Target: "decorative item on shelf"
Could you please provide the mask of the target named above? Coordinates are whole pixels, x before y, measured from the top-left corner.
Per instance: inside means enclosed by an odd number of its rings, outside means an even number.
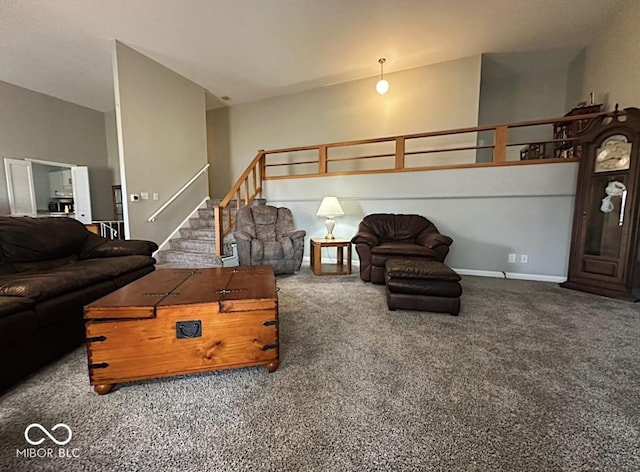
[[[544,143],[531,143],[522,148],[520,152],[520,159],[522,160],[541,159],[545,158],[546,147]]]
[[[327,218],[325,222],[327,233],[325,239],[329,240],[334,239],[333,230],[335,226],[335,222],[334,217],[344,215],[343,210],[337,198],[335,197],[324,197],[317,212],[317,216],[324,216]]]
[[[376,87],[376,91],[380,94],[385,94],[388,92],[389,88],[389,83],[383,77],[383,65],[386,61],[386,59],[385,58],[381,58],[377,61],[380,63],[380,80],[377,82]]]
[[[582,120],[560,122],[555,124],[553,134],[554,144],[554,152],[553,157],[558,158],[572,158],[581,156],[581,146],[577,143],[578,137],[587,127],[592,120],[590,119],[580,119]],[[580,102],[579,104],[564,115],[565,117],[597,113],[601,112],[602,104],[588,104],[585,102]],[[590,96],[593,100],[593,92]]]

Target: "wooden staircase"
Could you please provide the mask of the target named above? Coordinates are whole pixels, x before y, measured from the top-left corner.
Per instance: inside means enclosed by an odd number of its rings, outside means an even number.
[[[221,199],[212,199],[207,201],[207,207],[198,209],[197,215],[188,219],[188,226],[179,229],[179,236],[169,240],[169,248],[160,251],[156,254],[157,268],[196,268],[219,267],[226,265],[224,259],[233,256],[233,247],[235,240],[232,230],[225,236],[223,242],[223,255],[219,257],[216,253],[214,211],[214,207],[220,203]],[[237,209],[237,204],[233,202],[224,211],[231,211],[234,222]],[[263,199],[255,199],[251,205],[263,205],[267,202]],[[239,206],[245,206],[242,201]]]

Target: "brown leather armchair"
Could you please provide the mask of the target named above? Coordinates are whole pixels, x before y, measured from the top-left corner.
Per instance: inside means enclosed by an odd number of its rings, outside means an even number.
[[[402,259],[413,259],[432,260],[443,262],[453,241],[450,237],[441,234],[433,223],[421,215],[397,214],[371,214],[364,217],[360,223],[356,234],[351,241],[355,245],[360,261],[360,278],[364,281],[370,281],[377,284],[385,284],[385,263],[389,258]]]

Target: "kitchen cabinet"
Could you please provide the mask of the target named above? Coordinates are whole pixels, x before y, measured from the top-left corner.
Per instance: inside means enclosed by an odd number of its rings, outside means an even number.
[[[36,198],[34,185],[32,164],[30,161],[7,158],[4,158],[5,172],[11,216],[35,216],[37,212],[36,203]]]
[[[50,195],[52,198],[67,197],[73,197],[73,180],[71,170],[67,169],[68,170],[55,171],[49,173],[49,179]]]
[[[73,189],[74,201],[75,219],[85,224],[88,224],[92,222],[92,215],[90,189],[88,172],[88,168],[84,166],[76,166],[71,168],[71,172]]]

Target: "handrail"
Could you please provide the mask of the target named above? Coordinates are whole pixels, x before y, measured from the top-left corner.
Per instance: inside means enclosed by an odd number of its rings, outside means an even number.
[[[223,245],[224,237],[229,234],[235,225],[235,215],[232,215],[230,204],[235,197],[236,203],[236,210],[240,209],[243,199],[245,205],[248,206],[257,198],[262,197],[262,182],[264,179],[264,150],[259,150],[257,154],[227,194],[218,205],[214,206],[215,238],[215,244],[216,254],[220,256],[223,254]]]
[[[563,149],[573,149],[578,138],[574,135],[555,137],[555,126],[563,124],[587,122],[608,112],[582,114],[549,119],[534,120],[493,125],[460,128],[448,130],[401,135],[268,150],[260,150],[241,176],[221,202],[214,209],[216,254],[222,255],[223,239],[231,230],[235,222],[228,207],[232,199],[236,198],[236,208],[240,209],[243,189],[245,193],[244,202],[247,206],[258,196],[262,196],[262,181],[267,180],[290,179],[295,178],[397,172],[468,168],[478,168],[509,165],[525,165],[543,163],[578,162],[579,146],[575,154],[557,157],[556,144],[562,144]],[[486,162],[442,163],[425,166],[406,166],[406,158],[421,154],[476,151],[492,149],[492,161]],[[406,145],[408,141],[423,138],[439,137],[482,132],[493,132],[493,144],[480,144],[473,146],[466,143],[450,143],[450,147],[407,149]],[[546,143],[554,144],[554,157],[538,157],[534,159],[518,160],[507,160],[507,148],[511,147]],[[553,139],[508,142],[508,132],[512,129],[555,124]],[[373,159],[378,158],[392,158],[393,166],[380,169],[362,169],[342,171],[329,171],[329,163]],[[330,158],[329,153],[330,149],[381,143],[393,143],[394,149],[386,152],[365,155],[355,154]],[[287,175],[267,175],[268,169],[317,164],[317,171]],[[317,151],[317,158],[310,158],[307,153],[302,161],[275,162],[267,164],[267,159],[278,154],[289,154],[303,151]],[[253,194],[249,190],[249,175],[253,176]],[[227,210],[225,221],[223,221],[223,212]]]
[[[202,169],[201,169],[186,183],[170,198],[155,212],[148,218],[147,222],[154,222],[157,216],[161,213],[175,200],[197,179],[200,175],[207,171],[210,165],[208,162]]]

